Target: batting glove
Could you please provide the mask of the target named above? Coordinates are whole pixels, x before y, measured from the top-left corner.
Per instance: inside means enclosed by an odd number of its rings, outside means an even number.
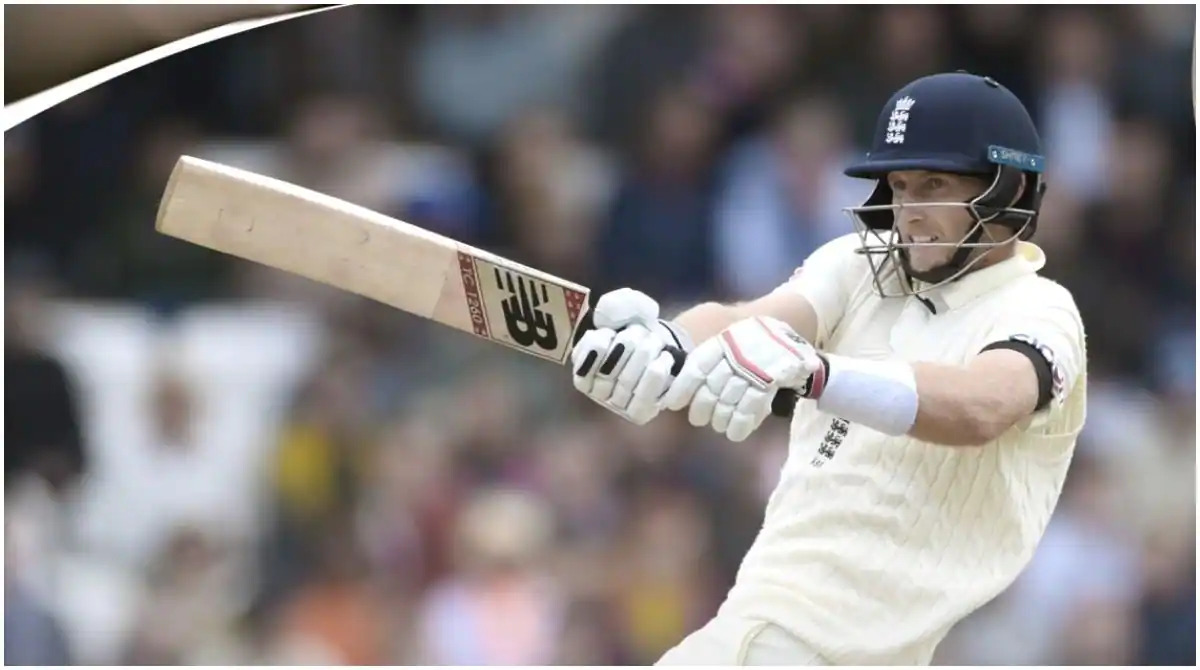
[[[796,388],[802,396],[819,395],[827,373],[826,364],[816,349],[782,321],[770,318],[757,317],[740,321],[696,348],[688,357],[686,363],[661,400],[665,408],[673,410],[688,408],[688,422],[697,427],[708,425],[734,442],[745,440],[771,412],[773,398],[779,389]]]
[[[678,371],[677,359],[691,348],[687,335],[675,324],[659,319],[659,304],[647,295],[633,289],[623,288],[600,296],[593,313],[594,329],[588,331],[578,340],[571,353],[574,387],[594,401],[636,424],[645,424],[658,415],[662,408],[659,401]]]

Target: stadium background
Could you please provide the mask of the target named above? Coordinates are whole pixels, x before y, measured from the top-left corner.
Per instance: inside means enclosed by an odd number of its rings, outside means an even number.
[[[335,194],[602,289],[632,284],[677,307],[707,296],[736,300],[770,288],[821,242],[851,229],[839,207],[860,202],[865,186],[840,177],[840,166],[863,147],[880,106],[899,84],[934,71],[962,68],[995,77],[1027,101],[1042,127],[1052,172],[1038,239],[1050,256],[1047,274],[1073,289],[1090,332],[1091,412],[1062,501],[1033,563],[1013,588],[955,629],[937,656],[938,664],[1195,664],[1195,138],[1192,101],[1193,7],[507,7],[343,8],[206,45],[112,81],[5,133],[6,496],[5,647],[8,663],[646,664],[713,613],[755,531],[787,443],[778,424],[735,446],[668,416],[640,429],[624,425],[571,392],[565,372],[346,295],[156,236],[151,223],[168,171],[181,152],[223,160]]]

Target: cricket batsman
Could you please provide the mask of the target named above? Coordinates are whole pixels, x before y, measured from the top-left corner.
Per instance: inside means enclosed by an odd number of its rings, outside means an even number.
[[[1087,407],[1085,330],[1070,292],[1038,274],[1046,260],[1033,238],[1045,184],[1041,139],[1027,110],[1011,92],[991,78],[960,72],[921,77],[893,94],[878,119],[870,152],[845,174],[875,181],[875,189],[864,205],[847,208],[857,231],[821,246],[774,292],[740,304],[701,303],[670,320],[661,318],[655,300],[629,288],[601,295],[594,312],[594,325],[571,351],[576,389],[638,425],[666,410],[685,411],[692,426],[710,427],[735,442],[744,440],[770,415],[773,397],[780,388],[797,390],[787,461],[765,510],[764,523],[716,617],[665,654],[660,665],[739,665],[928,664],[950,627],[1006,589],[1029,562],[1058,500]],[[668,346],[682,348],[689,356],[675,375]]]

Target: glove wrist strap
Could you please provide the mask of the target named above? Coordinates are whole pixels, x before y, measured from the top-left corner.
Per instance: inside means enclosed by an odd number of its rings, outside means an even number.
[[[821,364],[820,368],[809,377],[802,388],[798,389],[798,393],[804,398],[817,400],[821,398],[826,388],[829,375],[829,362],[825,355],[818,353]]]

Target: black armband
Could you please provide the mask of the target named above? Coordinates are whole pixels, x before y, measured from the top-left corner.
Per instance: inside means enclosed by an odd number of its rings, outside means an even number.
[[[1034,411],[1040,411],[1048,407],[1055,394],[1054,374],[1052,364],[1047,355],[1031,338],[1021,337],[991,343],[983,348],[980,352],[1001,349],[1008,349],[1025,355],[1033,365],[1036,373],[1038,385],[1038,400]]]

